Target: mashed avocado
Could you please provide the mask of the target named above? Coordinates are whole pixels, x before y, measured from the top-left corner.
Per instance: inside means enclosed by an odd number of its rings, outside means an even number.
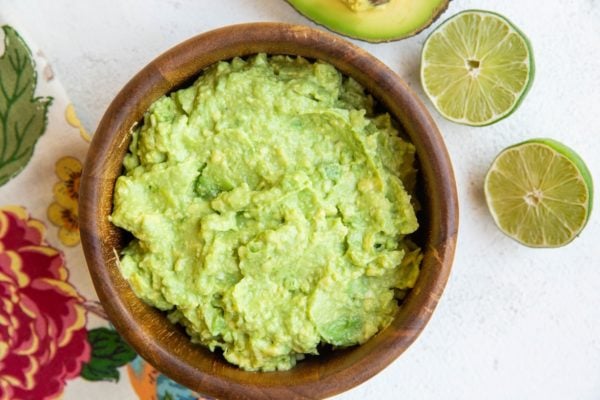
[[[142,126],[134,130],[130,150],[124,161],[125,172],[116,182],[112,223],[132,233],[135,238],[123,251],[120,268],[137,295],[148,303],[168,313],[171,322],[183,324],[192,340],[213,349],[221,348],[226,359],[246,370],[287,370],[306,354],[317,354],[320,343],[345,346],[362,343],[390,323],[398,308],[397,297],[413,286],[419,272],[420,250],[405,237],[419,227],[410,194],[415,186],[414,146],[398,137],[398,132],[388,114],[375,114],[373,100],[356,81],[343,76],[329,64],[298,58],[259,55],[245,60],[238,58],[208,67],[192,86],[156,100],[145,114]]]

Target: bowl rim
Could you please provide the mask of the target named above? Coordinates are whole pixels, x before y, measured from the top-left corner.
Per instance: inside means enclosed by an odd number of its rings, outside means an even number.
[[[168,50],[151,62],[133,77],[116,96],[106,111],[92,140],[82,173],[80,195],[80,228],[82,245],[90,273],[99,298],[116,329],[139,354],[167,376],[196,391],[214,396],[235,399],[266,398],[321,398],[345,391],[369,379],[397,358],[419,335],[431,317],[448,279],[454,254],[458,224],[458,205],[456,185],[449,156],[438,129],[426,108],[409,86],[389,68],[364,50],[330,33],[299,25],[261,22],[231,25],[195,36]],[[303,377],[291,371],[267,373],[232,372],[214,360],[209,370],[200,370],[163,343],[176,337],[158,338],[140,328],[139,306],[124,299],[123,293],[133,292],[118,271],[117,244],[106,233],[111,226],[107,218],[112,209],[112,191],[117,175],[107,176],[107,171],[120,170],[122,158],[111,157],[116,151],[123,155],[128,145],[129,132],[158,94],[168,93],[198,74],[209,64],[203,55],[209,54],[211,60],[230,59],[233,51],[245,55],[256,54],[259,47],[269,54],[293,54],[326,60],[367,87],[373,95],[404,127],[416,147],[419,158],[426,155],[429,162],[420,164],[425,180],[430,220],[423,267],[427,265],[427,278],[423,285],[412,290],[392,325],[377,335],[384,337],[385,348],[374,347],[347,366],[336,368],[328,360],[326,367],[314,363],[302,369]],[[368,88],[365,75],[374,80]],[[357,348],[366,346],[371,340]]]

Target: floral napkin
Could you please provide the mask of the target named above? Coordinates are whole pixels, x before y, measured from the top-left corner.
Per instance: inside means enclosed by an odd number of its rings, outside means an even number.
[[[0,387],[0,400],[99,399],[204,399],[164,376],[138,356],[111,326],[97,298],[88,273],[80,244],[78,224],[78,192],[82,166],[91,136],[80,123],[74,109],[42,52],[10,21],[0,15]]]

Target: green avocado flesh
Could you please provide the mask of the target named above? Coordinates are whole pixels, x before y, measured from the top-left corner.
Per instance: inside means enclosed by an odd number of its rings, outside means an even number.
[[[347,36],[372,42],[378,42],[396,40],[414,35],[427,27],[447,8],[449,0],[389,0],[388,2],[368,0],[287,0],[291,5],[308,18],[334,31]]]
[[[138,297],[167,313],[172,322],[184,325],[192,340],[214,350],[219,347],[227,360],[245,370],[288,370],[307,354],[317,354],[320,343],[341,347],[362,343],[391,322],[399,306],[397,299],[416,283],[422,256],[419,248],[405,237],[418,228],[412,194],[416,178],[414,146],[403,140],[388,114],[374,113],[374,101],[357,82],[340,74],[332,65],[299,58],[259,55],[244,60],[237,58],[208,67],[192,86],[163,97],[151,105],[140,128],[135,128],[123,175],[116,181],[112,222],[135,236],[123,252],[119,267]]]

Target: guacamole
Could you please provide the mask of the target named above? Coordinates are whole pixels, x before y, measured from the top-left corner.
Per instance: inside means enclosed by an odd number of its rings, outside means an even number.
[[[348,346],[363,343],[391,322],[399,306],[397,297],[413,286],[419,273],[420,251],[406,236],[418,228],[412,195],[415,183],[415,147],[398,136],[398,129],[387,113],[378,113],[373,100],[355,80],[344,76],[331,65],[302,58],[259,54],[246,60],[237,58],[208,67],[193,85],[156,100],[145,114],[143,124],[133,130],[130,150],[124,160],[124,172],[116,182],[112,223],[132,233],[134,238],[123,251],[119,268],[139,298],[168,313],[171,322],[183,324],[192,341],[223,352],[224,358],[246,370],[287,370],[307,354],[317,354],[321,345]]]

